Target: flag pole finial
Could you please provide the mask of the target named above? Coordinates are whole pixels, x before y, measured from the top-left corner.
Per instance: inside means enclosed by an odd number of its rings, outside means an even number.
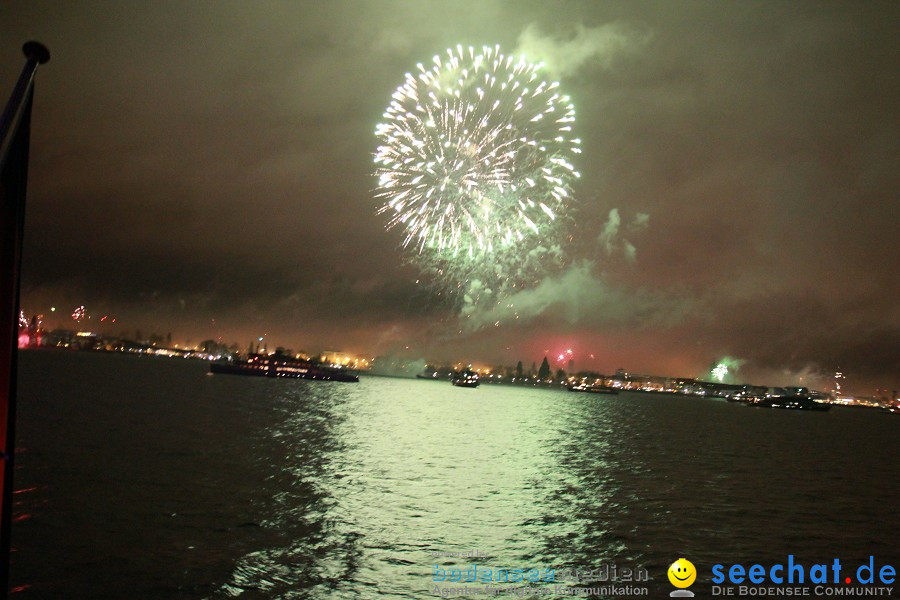
[[[22,51],[28,59],[34,59],[40,64],[46,64],[50,59],[50,53],[46,46],[36,41],[28,41],[23,46]]]

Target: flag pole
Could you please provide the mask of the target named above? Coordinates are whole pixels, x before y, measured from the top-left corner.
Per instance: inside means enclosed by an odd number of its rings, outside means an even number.
[[[15,418],[19,300],[19,291],[30,134],[30,125],[35,73],[38,65],[46,63],[50,57],[48,49],[38,42],[30,41],[23,45],[26,62],[0,120],[0,474],[3,486],[0,495],[0,592],[4,598],[9,590],[9,575],[15,440]]]

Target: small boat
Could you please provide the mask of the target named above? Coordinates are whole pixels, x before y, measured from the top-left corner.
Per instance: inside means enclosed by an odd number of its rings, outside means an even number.
[[[443,374],[435,371],[430,373],[422,373],[416,374],[416,379],[431,380],[444,380],[448,378],[447,374]]]
[[[215,362],[210,364],[210,372],[214,374],[226,374],[252,376],[310,379],[315,380],[346,382],[359,382],[359,377],[339,368],[322,365],[284,355],[251,354],[246,360],[242,360],[227,362]]]
[[[618,395],[619,391],[618,389],[597,384],[578,383],[576,384],[572,384],[567,387],[568,391],[573,392],[579,392],[614,395]]]
[[[451,383],[455,386],[462,387],[475,388],[479,386],[479,375],[476,373],[468,369],[454,373]]]

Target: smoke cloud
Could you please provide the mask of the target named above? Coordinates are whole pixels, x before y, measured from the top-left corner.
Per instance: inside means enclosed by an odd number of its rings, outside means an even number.
[[[595,274],[595,261],[584,260],[579,262],[557,276],[546,277],[536,287],[501,296],[492,309],[464,313],[465,328],[471,332],[489,325],[494,326],[526,323],[540,317],[555,321],[589,327],[601,324],[617,324],[630,327],[669,327],[681,322],[693,305],[689,300],[664,291],[643,289],[628,290],[610,285],[603,274]]]
[[[598,242],[605,248],[607,254],[610,255],[614,252],[614,242],[620,228],[621,220],[618,210],[615,208],[610,210],[608,218],[598,238]]]
[[[817,364],[808,364],[797,369],[781,368],[762,369],[757,374],[760,380],[766,382],[767,385],[780,387],[793,386],[806,387],[813,390],[826,392],[832,390],[834,386],[833,373],[828,373]]]
[[[579,24],[566,34],[560,35],[544,35],[536,24],[532,24],[525,28],[519,36],[516,52],[524,55],[530,60],[538,60],[543,61],[547,69],[557,77],[567,77],[578,71],[582,66],[594,63],[608,70],[618,56],[639,50],[647,44],[651,36],[649,32],[641,32],[621,22],[612,22],[597,27],[589,28]]]
[[[378,357],[372,366],[370,374],[382,376],[413,378],[424,371],[426,364],[425,359],[411,359],[393,355]]]
[[[620,236],[621,224],[621,218],[618,208],[612,208],[597,240],[608,257],[621,252],[629,263],[636,263],[636,247],[627,239]],[[627,228],[629,232],[637,232],[648,227],[649,221],[649,214],[639,212]]]

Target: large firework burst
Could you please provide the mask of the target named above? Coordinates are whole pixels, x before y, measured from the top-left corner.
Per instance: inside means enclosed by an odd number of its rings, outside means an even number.
[[[466,282],[477,280],[486,283],[527,278],[529,260],[559,252],[559,236],[563,230],[571,191],[570,182],[579,175],[570,161],[572,153],[578,153],[580,140],[571,136],[575,113],[569,97],[560,93],[557,82],[547,82],[540,75],[541,65],[501,53],[499,47],[476,49],[459,47],[447,50],[446,57],[435,56],[431,68],[418,64],[417,74],[407,73],[375,131],[380,143],[375,156],[380,212],[388,215],[387,228],[403,228],[403,247],[413,251],[423,269],[441,273],[448,283],[467,287]]]

